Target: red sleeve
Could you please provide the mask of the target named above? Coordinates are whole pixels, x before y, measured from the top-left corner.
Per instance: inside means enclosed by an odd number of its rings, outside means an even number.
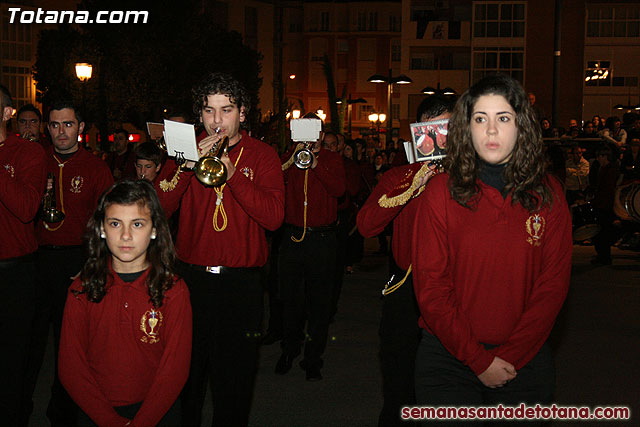
[[[520,369],[530,361],[537,353],[548,337],[566,297],[570,282],[572,251],[572,232],[571,219],[566,200],[563,194],[559,183],[554,182],[554,204],[551,210],[547,233],[548,238],[543,249],[543,258],[542,265],[534,284],[532,291],[527,300],[524,313],[507,341],[490,352],[513,364],[516,369]]]
[[[177,178],[177,185],[172,189],[162,190],[160,184],[164,182],[171,182],[174,177],[178,167],[173,159],[168,158],[162,168],[160,173],[165,177],[153,183],[167,219],[178,209],[182,197],[189,186],[193,173],[189,171],[181,171]]]
[[[0,202],[14,215],[23,223],[27,223],[33,220],[40,206],[42,198],[44,193],[46,181],[46,159],[44,151],[41,146],[35,143],[24,141],[23,143],[29,145],[29,150],[25,149],[21,150],[21,159],[17,164],[19,166],[18,170],[12,171],[0,165]]]
[[[447,187],[447,175],[443,174],[434,178],[426,188],[424,195],[416,200],[420,216],[429,220],[415,222],[412,247],[412,266],[415,292],[422,318],[428,327],[454,357],[470,367],[477,375],[485,371],[493,360],[494,356],[482,346],[474,334],[468,318],[458,307],[451,269],[452,260],[449,260],[447,204],[456,202],[452,201]],[[429,238],[419,238],[426,235]]]
[[[227,182],[235,199],[245,212],[262,227],[269,230],[275,230],[281,225],[284,218],[284,185],[282,167],[276,152],[270,147],[265,146],[262,153],[257,154],[262,156],[259,165],[260,169],[256,171],[255,177],[253,181],[243,174],[240,170],[236,170],[232,177]]]
[[[166,308],[163,304],[165,315],[164,331],[166,344],[153,383],[149,388],[150,392],[132,422],[130,426],[153,426],[158,423],[177,399],[187,379],[190,365],[192,336],[192,314],[188,289],[183,280],[179,279],[172,289],[177,291],[165,299]]]
[[[310,169],[311,172],[315,174],[329,195],[338,198],[345,192],[345,176],[343,163],[341,157],[337,154],[324,149],[319,153],[318,162],[315,168]]]
[[[123,426],[130,421],[117,413],[102,392],[91,372],[87,356],[87,350],[90,344],[88,304],[92,304],[84,296],[76,297],[69,291],[64,311],[61,333],[58,366],[60,381],[73,399],[84,412],[97,424],[101,426]],[[76,278],[70,289],[80,289],[80,280]]]
[[[363,237],[373,237],[377,235],[399,214],[403,207],[403,205],[391,208],[384,208],[379,205],[378,201],[381,196],[393,190],[396,185],[398,180],[403,175],[398,175],[399,168],[394,168],[385,173],[380,181],[359,211],[357,217],[357,224],[358,230]]]

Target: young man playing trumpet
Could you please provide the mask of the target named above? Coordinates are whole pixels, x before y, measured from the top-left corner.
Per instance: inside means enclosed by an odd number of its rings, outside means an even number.
[[[215,186],[206,186],[190,171],[178,172],[170,182],[159,182],[158,194],[168,217],[181,205],[176,251],[179,259],[178,270],[190,289],[193,314],[193,344],[190,377],[182,393],[183,426],[200,426],[207,383],[211,386],[214,407],[213,425],[247,425],[257,365],[263,306],[263,292],[260,280],[260,269],[267,262],[268,248],[264,230],[275,230],[280,226],[284,213],[284,187],[280,162],[274,149],[250,136],[242,127],[246,125],[250,106],[247,92],[237,80],[226,74],[213,73],[194,88],[194,110],[205,129],[198,137],[201,157],[207,156],[211,148],[228,138],[229,152],[221,153],[219,159],[226,168],[226,181]],[[193,166],[193,162],[186,162],[187,167]]]

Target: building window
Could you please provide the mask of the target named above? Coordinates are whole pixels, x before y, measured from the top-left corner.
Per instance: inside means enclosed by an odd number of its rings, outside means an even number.
[[[320,17],[320,31],[329,31],[329,12],[321,12]]]
[[[367,29],[367,17],[366,13],[362,12],[359,12],[357,18],[357,31],[366,31]]]
[[[517,48],[488,47],[484,48],[474,48],[473,53],[473,82],[477,81],[486,75],[498,72],[504,73],[510,75],[521,83],[524,83],[524,52],[522,48]]]
[[[390,15],[389,18],[389,31],[392,32],[400,32],[401,30],[401,21],[397,15]]]
[[[585,86],[611,86],[612,77],[611,62],[603,60],[599,60],[595,61],[588,61],[585,73]]]
[[[361,121],[368,122],[368,116],[375,111],[372,105],[366,104],[355,104],[359,106],[358,111],[357,118],[358,116],[358,121]]]
[[[369,23],[368,30],[371,31],[377,31],[378,27],[378,16],[377,12],[370,12],[369,15]]]
[[[592,4],[587,6],[587,27],[586,29],[587,37],[640,37],[640,6],[636,5],[602,5]]]
[[[517,38],[525,36],[525,19],[526,13],[525,8],[526,2],[475,2],[473,22],[473,33],[475,38]]]
[[[2,66],[2,76],[3,82],[8,88],[12,95],[14,103],[14,108],[18,109],[25,105],[33,102],[32,89],[32,80],[30,68],[26,67]]]
[[[401,46],[399,42],[393,42],[391,46],[391,60],[394,62],[400,62],[401,60]]]

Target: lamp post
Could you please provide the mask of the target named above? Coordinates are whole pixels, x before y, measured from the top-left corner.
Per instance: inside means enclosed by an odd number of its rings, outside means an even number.
[[[82,134],[82,141],[87,147],[86,134],[87,127],[86,116],[86,83],[91,79],[92,75],[92,65],[88,63],[75,63],[75,70],[77,78],[81,81],[82,101],[83,114],[85,115],[85,125]]]
[[[385,147],[382,147],[380,141],[380,124],[386,121],[387,116],[383,113],[379,113],[379,114],[374,112],[369,115],[368,118],[371,123],[372,128],[376,130],[376,138],[378,142],[378,148],[387,148],[385,143]],[[389,121],[386,125],[388,126]]]
[[[360,98],[352,99],[350,93],[349,96],[347,100],[346,101],[347,105],[347,109],[348,131],[348,135],[350,139],[352,135],[352,105],[358,103],[367,103],[366,99]],[[341,99],[337,102],[341,103]]]
[[[366,81],[373,83],[387,83],[387,122],[386,126],[387,130],[387,140],[390,140],[392,135],[393,120],[392,111],[392,106],[393,84],[409,84],[413,82],[411,78],[403,74],[395,77],[391,75],[393,70],[389,69],[388,77],[378,74],[370,76]]]

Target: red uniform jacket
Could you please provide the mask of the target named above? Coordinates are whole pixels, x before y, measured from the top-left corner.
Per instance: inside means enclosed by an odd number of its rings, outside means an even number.
[[[58,246],[81,245],[83,241],[83,236],[88,221],[96,208],[99,197],[113,184],[114,180],[106,163],[84,149],[80,147],[74,155],[62,163],[58,155],[51,146],[47,154],[47,163],[46,172],[53,174],[56,199],[56,208],[65,213],[65,218],[60,223],[46,224],[39,219],[37,227],[37,236],[39,245],[54,245]]]
[[[132,283],[123,282],[112,269],[107,292],[100,303],[89,302],[85,293],[75,296],[70,290],[82,290],[81,281],[77,278],[70,288],[65,306],[59,353],[59,373],[61,382],[77,404],[99,426],[122,426],[128,421],[116,413],[114,407],[144,402],[130,426],[155,426],[176,400],[187,379],[190,363],[192,328],[192,316],[188,289],[182,279],[178,279],[166,293],[161,307],[154,309],[145,283],[149,270]],[[151,329],[151,318],[157,319],[155,325]]]
[[[43,196],[46,181],[45,164],[45,152],[39,144],[22,139],[12,134],[0,143],[0,260],[21,256],[34,252],[38,246],[35,234],[34,221]]]
[[[449,174],[440,174],[431,179],[422,195],[416,199],[420,216],[415,221],[412,255],[414,287],[421,313],[420,326],[432,332],[453,356],[468,366],[478,375],[487,369],[496,355],[520,369],[534,357],[548,337],[568,290],[571,268],[572,240],[570,214],[559,182],[552,178],[546,179],[554,194],[553,205],[531,214],[519,204],[512,205],[511,194],[504,199],[496,189],[478,181],[480,193],[475,209],[464,208],[451,197],[447,182]],[[482,344],[497,345],[488,351]]]
[[[345,174],[341,155],[322,148],[316,155],[318,163],[316,167],[308,169],[307,196],[307,227],[315,227],[334,223],[337,218],[337,211],[338,199],[345,191]],[[305,195],[304,184],[306,171],[293,165],[284,171],[286,192],[286,202],[285,223],[300,227],[304,227],[304,211]],[[283,156],[284,161],[288,160],[290,155]]]
[[[365,237],[373,237],[382,232],[389,223],[393,220],[392,252],[397,265],[403,270],[407,270],[411,264],[411,243],[416,212],[416,199],[423,195],[410,200],[405,205],[389,208],[381,207],[378,202],[381,196],[392,192],[405,178],[409,174],[413,174],[421,167],[423,163],[414,163],[414,164],[395,167],[386,172],[358,213],[357,224],[359,232]]]
[[[280,162],[274,149],[266,144],[249,136],[243,130],[241,140],[228,152],[232,162],[236,163],[236,171],[223,188],[223,204],[227,219],[227,228],[221,232],[213,230],[213,222],[217,196],[213,187],[206,187],[190,172],[182,172],[176,188],[166,192],[157,188],[158,195],[168,217],[180,206],[180,218],[176,249],[179,258],[185,262],[203,266],[255,267],[264,265],[267,261],[268,247],[264,230],[275,230],[281,225],[284,213],[284,187]],[[223,217],[218,213],[218,226],[222,225]]]

